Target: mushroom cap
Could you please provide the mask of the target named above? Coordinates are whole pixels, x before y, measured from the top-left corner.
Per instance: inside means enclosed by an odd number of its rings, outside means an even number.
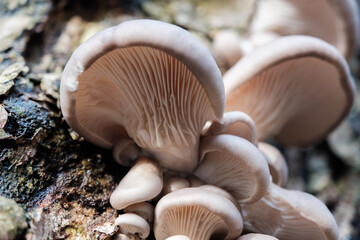
[[[172,236],[165,239],[167,240],[192,240],[186,236],[182,235],[176,235],[174,236]]]
[[[154,209],[153,205],[147,202],[141,202],[137,203],[127,206],[124,210],[125,213],[133,213],[138,215],[145,219],[146,221],[150,223],[153,221]]]
[[[250,39],[258,34],[269,33],[277,34],[282,36],[291,35],[307,35],[316,37],[326,41],[334,46],[347,58],[351,57],[354,53],[356,48],[359,35],[359,18],[356,0],[304,0],[300,1],[296,0],[268,0],[266,1],[260,1],[252,22],[251,22],[248,34]]]
[[[176,191],[180,189],[186,188],[190,187],[190,183],[186,178],[178,176],[171,174],[166,174],[164,177],[164,184],[162,192],[162,195],[165,195],[171,192]]]
[[[162,166],[179,171],[191,171],[196,165],[198,145],[201,129],[208,120],[221,120],[225,104],[224,88],[220,71],[209,51],[187,31],[174,25],[154,20],[131,20],[99,32],[82,44],[76,49],[66,65],[62,76],[60,94],[61,107],[64,117],[70,126],[87,140],[104,148],[112,148],[120,139],[130,137],[141,147],[153,154]]]
[[[115,220],[115,225],[120,227],[119,228],[120,232],[126,234],[138,234],[140,238],[145,239],[149,236],[150,232],[150,226],[148,222],[140,216],[136,214],[130,213],[126,213],[121,215]]]
[[[311,239],[320,239],[333,240],[338,239],[338,228],[335,219],[324,203],[312,195],[304,192],[292,190],[288,190],[271,183],[268,191],[261,200],[253,204],[245,204],[241,205],[241,211],[244,221],[244,229],[251,232],[257,232],[271,235],[280,239],[292,239],[296,240]]]
[[[160,199],[155,208],[154,232],[157,240],[162,240],[175,235],[183,235],[193,239],[200,239],[209,240],[212,235],[220,236],[215,239],[233,239],[240,235],[242,231],[242,218],[236,206],[227,198],[215,192],[199,188],[184,188],[166,195]]]
[[[259,142],[258,147],[259,149],[265,156],[269,166],[270,173],[272,177],[272,181],[276,184],[280,186],[285,186],[287,182],[288,176],[288,167],[284,157],[280,151],[275,147],[267,143],[263,142]]]
[[[147,158],[142,157],[138,159],[136,163],[130,170],[122,179],[117,187],[111,195],[110,202],[113,208],[120,210],[125,208],[133,204],[150,200],[156,197],[162,190],[163,184],[162,170],[158,164],[154,162]]]
[[[270,181],[270,175],[268,166],[265,157],[256,146],[244,139],[236,136],[223,134],[221,135],[207,137],[202,140],[200,147],[201,162],[193,174],[205,183],[217,186],[227,191],[234,196],[237,201],[243,203],[250,203],[258,201],[265,193]]]
[[[334,129],[349,112],[354,101],[355,89],[354,82],[350,74],[349,68],[343,56],[331,45],[319,39],[307,36],[289,36],[280,38],[258,48],[243,58],[224,75],[224,79],[226,94],[226,111],[242,111],[248,114],[255,122],[257,129],[258,137],[260,141],[270,137],[274,137],[283,144],[305,146],[315,143],[324,138],[330,131]]]
[[[274,237],[269,235],[253,233],[251,233],[243,235],[236,240],[278,240],[278,239]]]
[[[202,131],[204,136],[224,134],[228,134],[238,136],[244,138],[249,141],[256,145],[257,145],[257,135],[255,123],[251,117],[243,112],[237,111],[228,112],[224,113],[222,122],[212,122],[210,126],[206,129]]]

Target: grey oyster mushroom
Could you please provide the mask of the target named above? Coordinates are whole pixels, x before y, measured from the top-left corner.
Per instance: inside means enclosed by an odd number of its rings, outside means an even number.
[[[227,198],[220,194],[200,188],[184,188],[166,195],[160,199],[155,208],[154,232],[157,240],[163,240],[178,235],[182,235],[192,239],[200,239],[204,240],[215,239],[232,239],[236,238],[241,234],[243,222],[239,211],[235,205]]]
[[[124,212],[127,213],[133,213],[138,215],[145,219],[146,221],[150,223],[153,222],[154,214],[154,209],[153,205],[148,202],[140,202],[128,206],[124,208]]]
[[[251,233],[243,235],[236,240],[278,240],[278,239],[272,236],[264,234],[254,233]]]
[[[348,114],[354,101],[355,89],[354,81],[351,76],[350,71],[345,59],[336,48],[322,40],[307,36],[289,36],[280,38],[258,48],[244,57],[234,66],[223,75],[226,94],[226,111],[242,111],[249,115],[255,122],[259,141],[272,137],[276,138],[281,143],[287,145],[307,146],[315,143],[326,137]]]
[[[153,157],[164,168],[180,172],[191,172],[197,164],[198,158],[198,149],[201,131],[207,121],[221,121],[224,110],[225,100],[223,83],[220,71],[209,51],[187,31],[175,25],[153,20],[133,20],[124,22],[118,25],[99,32],[82,44],[76,49],[66,65],[62,76],[60,94],[61,108],[65,119],[72,128],[87,140],[104,148],[114,148],[115,158],[127,165],[130,160],[138,155],[136,147],[134,153],[123,153],[124,145],[132,143],[123,139],[131,139],[145,152],[145,156]]]
[[[136,214],[130,213],[126,213],[121,215],[115,220],[115,226],[118,226],[120,232],[126,235],[138,235],[141,239],[145,239],[149,236],[150,232],[150,226],[148,222],[143,218],[140,216]]]
[[[250,232],[256,232],[270,235],[280,239],[287,239],[300,240],[307,239],[334,240],[338,239],[338,228],[335,220],[333,216],[326,206],[318,199],[312,195],[304,192],[284,189],[275,184],[271,183],[265,196],[259,201],[253,204],[245,204],[241,205],[241,211],[244,222],[244,230]]]
[[[306,0],[299,1],[295,0],[258,0],[254,16],[245,34],[241,37],[235,30],[227,29],[218,32],[214,38],[212,50],[213,54],[219,65],[227,69],[231,67],[242,57],[262,45],[283,36],[296,35],[306,35],[315,37],[323,40],[333,45],[344,55],[346,59],[350,59],[355,53],[360,31],[358,7],[355,0],[316,0],[318,1]]]
[[[244,139],[237,136],[222,134],[215,136],[210,136],[203,139],[200,146],[200,163],[193,174],[196,177],[206,184],[214,185],[224,189],[234,196],[239,203],[252,203],[258,201],[266,193],[270,180],[270,175],[268,166],[265,157],[256,146]]]
[[[268,143],[263,142],[259,142],[258,147],[259,149],[265,156],[269,166],[270,174],[272,177],[272,181],[276,184],[280,186],[285,186],[287,182],[288,178],[288,167],[284,157],[280,151],[275,147]]]
[[[163,175],[161,167],[155,162],[147,158],[143,157],[137,160],[135,164],[123,178],[119,184],[111,195],[110,199],[110,203],[113,208],[120,210],[134,204],[150,200],[156,197],[161,191],[163,187]]]

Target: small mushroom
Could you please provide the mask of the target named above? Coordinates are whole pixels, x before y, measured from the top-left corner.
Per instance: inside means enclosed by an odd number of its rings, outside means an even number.
[[[251,117],[243,112],[237,111],[228,112],[224,113],[222,122],[212,122],[210,126],[207,129],[203,130],[203,135],[205,136],[223,134],[228,134],[238,136],[246,139],[251,142],[255,145],[257,145],[257,136],[255,123]]]
[[[332,214],[322,202],[314,196],[304,192],[284,189],[275,184],[271,183],[267,192],[261,200],[252,204],[245,204],[241,205],[241,211],[244,221],[244,229],[247,231],[268,234],[280,239],[292,239],[296,240],[313,239],[334,240],[338,239],[338,228],[335,220]]]
[[[153,20],[133,20],[124,22],[117,26],[101,31],[82,44],[76,49],[65,67],[61,80],[60,97],[62,112],[69,125],[84,138],[93,143],[105,148],[114,148],[115,154],[122,153],[123,145],[113,147],[124,139],[131,138],[146,154],[159,162],[162,167],[175,171],[190,172],[196,167],[198,159],[198,149],[201,131],[207,121],[221,121],[225,103],[224,88],[221,73],[209,51],[187,31],[175,25]]]
[[[256,123],[258,140],[262,141],[270,137],[274,137],[280,142],[287,145],[308,146],[321,140],[342,121],[349,112],[354,101],[355,89],[354,82],[351,76],[348,65],[342,55],[331,45],[319,39],[307,36],[291,36],[280,38],[260,47],[244,57],[231,69],[224,76],[224,80],[226,92],[226,111],[242,111],[249,115]]]
[[[182,235],[176,235],[174,236],[172,236],[165,239],[167,240],[192,240],[186,236]]]
[[[193,174],[206,184],[214,185],[224,189],[232,195],[241,203],[250,203],[258,201],[262,197],[266,191],[270,181],[270,175],[268,166],[265,157],[256,146],[244,139],[236,136],[223,134],[204,138],[201,143],[200,148],[200,163]]]
[[[164,184],[162,192],[162,195],[165,195],[171,192],[176,191],[180,189],[191,187],[189,182],[186,178],[178,176],[171,174],[166,174],[164,177]]]
[[[125,208],[133,204],[150,200],[154,198],[161,192],[163,185],[163,181],[162,170],[159,165],[155,162],[147,158],[142,157],[137,160],[136,163],[125,176],[120,182],[115,191],[111,194],[110,201],[111,205],[116,209],[120,210]]]
[[[127,206],[124,210],[125,213],[133,213],[138,215],[145,219],[146,221],[150,223],[153,222],[154,208],[150,203],[146,202],[141,202],[137,203]]]
[[[284,186],[287,182],[288,176],[288,167],[284,157],[280,151],[278,149],[271,145],[267,143],[263,142],[259,142],[258,147],[259,149],[265,156],[269,166],[270,173],[272,177],[272,181],[276,184],[280,186]]]
[[[242,219],[240,213],[234,204],[227,198],[217,193],[200,188],[184,188],[166,195],[160,199],[155,208],[154,232],[157,240],[163,240],[176,235],[182,235],[192,239],[200,239],[204,240],[217,239],[233,239],[239,236],[242,231]]]
[[[254,233],[251,233],[243,235],[241,237],[236,240],[278,240],[278,239],[272,236],[263,234]]]
[[[114,145],[113,150],[113,157],[115,161],[124,166],[130,166],[133,162],[135,160],[141,155],[141,151],[140,149],[132,139],[126,138],[122,138],[124,139],[121,139]]]
[[[119,227],[119,231],[124,234],[139,235],[140,239],[145,239],[149,236],[150,232],[150,226],[148,222],[137,214],[130,213],[126,213],[121,215],[115,220],[115,225]]]

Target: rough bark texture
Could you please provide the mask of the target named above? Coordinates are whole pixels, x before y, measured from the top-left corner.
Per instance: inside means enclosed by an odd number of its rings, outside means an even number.
[[[112,226],[118,214],[109,204],[109,196],[128,169],[121,167],[112,161],[111,153],[88,143],[71,130],[62,117],[59,104],[59,87],[62,70],[73,50],[83,41],[97,31],[129,19],[147,17],[175,23],[194,33],[205,45],[209,46],[214,32],[218,29],[228,27],[243,31],[251,17],[254,1],[215,1],[196,0],[190,1],[146,1],[116,0],[107,1],[57,0],[2,0],[0,6],[0,195],[7,198],[0,198],[0,218],[10,211],[1,209],[7,199],[14,199],[27,213],[27,226],[22,219],[26,215],[20,211],[5,219],[11,219],[10,224],[15,224],[14,231],[0,230],[0,235],[4,239],[24,238],[31,239],[110,239],[118,230]],[[332,135],[329,141],[307,150],[301,150],[294,148],[281,148],[289,161],[291,178],[287,187],[311,192],[324,201],[333,212],[339,225],[341,239],[360,239],[360,194],[359,155],[360,129],[360,105],[358,102],[348,121]],[[357,57],[352,64],[355,76],[359,77]],[[342,150],[353,145],[350,156],[350,150]],[[9,235],[1,235],[2,231]],[[345,140],[349,144],[342,144]]]

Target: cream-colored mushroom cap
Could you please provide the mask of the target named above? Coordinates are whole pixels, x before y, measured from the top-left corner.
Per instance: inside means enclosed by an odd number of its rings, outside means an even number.
[[[199,188],[185,188],[168,194],[159,200],[155,208],[154,232],[157,240],[163,240],[176,235],[183,235],[191,239],[199,239],[203,240],[216,239],[233,239],[239,236],[242,231],[242,219],[240,213],[234,204],[227,198],[217,193]]]
[[[271,183],[268,191],[264,197],[259,201],[253,204],[245,204],[241,205],[241,211],[244,221],[244,229],[247,231],[268,234],[280,239],[285,239],[302,240],[307,239],[334,240],[338,239],[338,228],[335,220],[333,216],[326,206],[318,199],[312,195],[304,192],[284,189],[275,184]]]
[[[355,0],[300,0],[260,0],[248,31],[249,39],[258,38],[257,35],[263,35],[267,33],[273,33],[281,36],[292,35],[307,35],[316,37],[326,41],[334,46],[347,58],[354,55],[360,30],[357,4]]]
[[[145,219],[146,221],[150,223],[153,221],[154,213],[154,207],[148,202],[141,202],[137,203],[127,206],[124,210],[125,213],[133,213],[138,215]]]
[[[277,148],[270,144],[263,142],[259,142],[258,147],[259,149],[265,156],[269,166],[270,173],[272,177],[272,181],[276,184],[280,186],[285,186],[287,182],[288,176],[288,167],[284,157],[280,151]]]
[[[193,174],[205,183],[217,186],[224,189],[234,196],[237,201],[243,203],[250,203],[258,201],[265,193],[270,181],[270,175],[268,166],[265,157],[256,146],[244,139],[236,136],[221,134],[223,135],[211,136],[203,139],[200,146],[201,162]]]
[[[251,233],[243,235],[241,237],[236,240],[278,240],[278,239],[272,236],[263,234],[254,233]]]
[[[115,225],[120,227],[119,231],[122,232],[120,233],[138,235],[141,239],[145,239],[149,236],[150,232],[150,226],[148,222],[137,214],[130,213],[126,213],[121,215],[115,220]]]
[[[77,48],[67,63],[62,76],[60,94],[62,112],[66,120],[73,129],[88,140],[104,148],[111,148],[124,138],[132,138],[138,146],[149,152],[163,167],[178,171],[190,171],[196,166],[198,157],[198,146],[201,130],[206,122],[212,120],[221,120],[224,108],[224,88],[220,71],[209,51],[187,31],[174,25],[154,20],[134,20],[125,22],[117,26],[102,31],[96,34]]]
[[[348,114],[353,103],[355,87],[347,63],[341,54],[331,45],[319,39],[306,36],[291,36],[280,38],[260,47],[244,57],[224,75],[224,79],[226,95],[226,111],[241,111],[247,113],[255,122],[257,129],[257,134],[260,141],[270,137],[274,137],[283,144],[306,146],[321,140]]]
[[[133,204],[150,200],[156,197],[161,191],[163,187],[163,181],[162,170],[160,166],[155,162],[147,158],[139,158],[136,163],[124,177],[111,195],[110,202],[113,208],[120,210],[124,208]]]

